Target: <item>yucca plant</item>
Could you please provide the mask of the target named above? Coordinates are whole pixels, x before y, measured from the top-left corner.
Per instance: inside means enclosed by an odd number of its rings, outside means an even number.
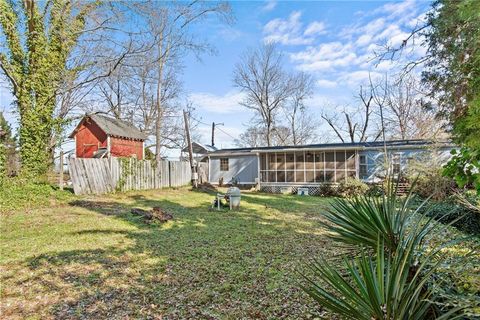
[[[330,264],[324,260],[314,261],[310,266],[313,276],[305,276],[308,284],[301,286],[311,297],[324,307],[344,318],[362,320],[383,319],[408,320],[432,318],[439,319],[455,319],[460,317],[457,313],[460,308],[452,309],[446,313],[440,315],[436,309],[434,296],[431,289],[427,287],[427,283],[440,261],[436,251],[424,256],[419,263],[415,248],[417,241],[414,237],[410,237],[398,246],[394,254],[386,254],[384,250],[384,242],[379,238],[377,242],[376,250],[379,254],[375,257],[364,252],[356,259],[352,261],[344,258],[342,266],[345,270],[344,274],[338,271],[338,267]],[[317,282],[320,278],[323,283]]]
[[[397,197],[394,183],[389,181],[384,197],[358,197],[351,199],[339,199],[334,201],[331,208],[326,214],[327,223],[324,224],[331,232],[330,237],[338,241],[356,246],[361,252],[360,256],[353,260],[344,259],[342,265],[344,273],[338,271],[339,267],[324,260],[315,260],[309,265],[314,275],[304,276],[308,283],[301,287],[322,306],[347,319],[424,319],[428,318],[451,319],[458,317],[459,308],[450,310],[442,315],[436,307],[432,276],[442,262],[442,256],[438,254],[441,247],[426,249],[425,240],[438,224],[431,216],[427,221],[418,212],[426,205],[427,201],[413,209],[411,192],[404,198]]]
[[[385,194],[380,197],[361,196],[348,199],[335,199],[324,215],[327,221],[324,225],[327,229],[332,232],[329,237],[337,241],[360,246],[366,246],[372,248],[376,248],[378,236],[381,236],[387,250],[394,251],[406,230],[419,215],[415,214],[420,210],[429,202],[425,201],[412,212],[411,205],[414,196],[411,192],[404,198],[399,198],[396,194],[396,186],[392,181],[388,181]]]

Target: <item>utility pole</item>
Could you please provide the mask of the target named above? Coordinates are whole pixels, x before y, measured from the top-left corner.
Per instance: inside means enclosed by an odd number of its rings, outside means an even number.
[[[196,165],[194,164],[193,153],[193,147],[191,141],[187,112],[184,109],[183,113],[184,117],[185,131],[187,140],[191,170],[191,176],[192,184],[194,188],[197,188],[198,184],[198,175]]]
[[[215,127],[220,125],[224,125],[224,123],[218,123],[212,122],[212,133],[211,142],[211,146],[214,147],[215,143]]]

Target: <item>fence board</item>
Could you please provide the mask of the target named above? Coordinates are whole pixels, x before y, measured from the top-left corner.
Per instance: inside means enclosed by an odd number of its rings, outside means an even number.
[[[70,158],[68,163],[69,171],[75,194],[101,194],[119,190],[123,191],[153,189],[168,187],[176,187],[186,185],[190,182],[190,167],[188,162],[182,161],[161,161],[157,164],[153,161],[130,159],[123,159],[113,158],[109,159],[77,158]]]

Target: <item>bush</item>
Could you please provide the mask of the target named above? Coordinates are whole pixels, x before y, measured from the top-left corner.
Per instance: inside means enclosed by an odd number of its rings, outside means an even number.
[[[368,191],[364,194],[369,197],[379,197],[384,195],[384,189],[382,185],[376,184],[369,184],[368,187]]]
[[[451,151],[452,157],[444,167],[443,174],[446,176],[454,179],[460,188],[464,188],[473,187],[480,197],[480,150],[475,150],[464,147],[460,151],[454,150]]]
[[[365,183],[357,179],[353,178],[348,178],[347,180],[340,183],[337,188],[337,192],[338,196],[345,197],[354,197],[364,195],[368,192],[369,188],[369,186]]]
[[[423,219],[419,212],[423,210],[425,202],[415,205],[414,198],[410,193],[406,198],[398,198],[393,183],[389,179],[383,197],[359,197],[351,199],[335,199],[325,215],[327,221],[323,224],[331,234],[330,237],[339,242],[350,245],[360,251],[360,256],[355,259],[344,258],[342,266],[335,265],[323,260],[310,262],[310,275],[303,274],[307,284],[302,287],[311,297],[325,308],[347,319],[429,319],[433,318],[440,319],[460,318],[468,306],[460,302],[454,306],[444,304],[445,295],[441,296],[437,288],[442,288],[441,279],[437,281],[440,267],[447,261],[442,249],[449,244],[442,238],[439,244],[431,241],[435,234],[441,234],[447,227],[438,228],[438,224],[433,219]],[[468,303],[471,299],[463,299]]]
[[[69,191],[60,191],[58,188],[47,183],[40,182],[36,183],[24,179],[16,178],[12,178],[6,179],[1,183],[0,189],[2,190],[0,193],[0,212],[12,211],[19,209],[25,209],[43,207],[49,206],[56,203],[66,202],[72,198],[72,193]]]
[[[338,195],[337,190],[337,186],[333,184],[324,183],[326,184],[321,184],[319,188],[320,190],[319,192],[321,196],[327,197],[336,196]]]
[[[434,169],[421,173],[416,180],[415,185],[414,192],[418,195],[423,198],[431,197],[431,199],[438,201],[444,200],[450,197],[453,193],[456,188],[455,182],[450,178],[446,177],[442,175],[442,170],[435,167]],[[415,177],[413,177],[409,180],[415,181]]]
[[[430,201],[428,208],[424,207],[418,212],[430,217],[436,217],[441,222],[446,224],[450,223],[459,230],[471,234],[480,234],[480,211],[467,207],[461,203],[454,197],[451,197],[443,201]],[[470,199],[471,202],[480,200],[476,199]],[[480,207],[480,203],[476,205]]]

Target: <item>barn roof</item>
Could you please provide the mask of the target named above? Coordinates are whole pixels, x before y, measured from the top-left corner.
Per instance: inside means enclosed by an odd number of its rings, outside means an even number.
[[[147,136],[132,125],[124,121],[97,114],[93,114],[91,115],[86,115],[79,124],[69,137],[73,138],[81,124],[88,119],[90,119],[98,125],[100,129],[110,136],[140,140],[146,140]]]

